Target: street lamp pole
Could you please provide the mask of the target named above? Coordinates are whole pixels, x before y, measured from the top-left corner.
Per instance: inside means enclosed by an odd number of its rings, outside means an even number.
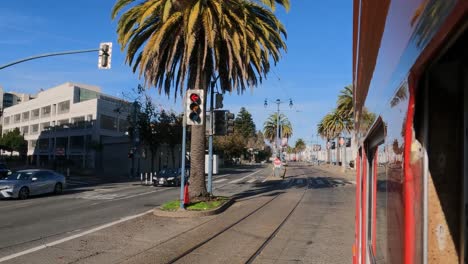
[[[281,99],[277,99],[273,102],[277,104],[277,108],[276,133],[275,145],[276,149],[276,157],[277,157],[281,158],[281,154],[280,147],[281,149],[280,128],[280,117],[281,119],[280,112],[280,104],[286,102],[279,100]],[[289,99],[289,105],[291,109],[293,105],[292,99]],[[265,107],[269,106],[268,105],[268,101],[269,100],[265,99],[264,104]]]
[[[280,157],[280,152],[279,148],[281,144],[280,143],[280,138],[279,133],[280,129],[279,128],[281,115],[280,117],[280,111],[279,106],[281,102],[278,98],[276,101],[277,107],[277,122],[276,129],[277,127],[276,136],[276,146],[277,152],[276,156],[279,157]]]

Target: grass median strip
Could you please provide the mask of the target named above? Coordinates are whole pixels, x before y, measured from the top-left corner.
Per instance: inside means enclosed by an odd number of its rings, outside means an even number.
[[[228,201],[230,200],[226,197],[213,197],[206,201],[200,201],[191,203],[187,205],[186,206],[186,210],[197,211],[205,211],[212,210],[218,208]],[[174,200],[165,203],[161,206],[161,210],[168,211],[174,211],[178,210],[180,205],[180,201],[178,200]]]

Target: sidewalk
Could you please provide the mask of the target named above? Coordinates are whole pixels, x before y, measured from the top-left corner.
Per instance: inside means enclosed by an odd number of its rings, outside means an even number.
[[[339,264],[351,262],[351,250],[354,222],[353,198],[354,187],[350,186],[339,188],[317,189],[308,189],[306,178],[316,176],[331,175],[339,177],[350,177],[329,166],[311,167],[311,172],[300,178],[287,178],[283,181],[279,179],[270,177],[263,188],[265,192],[240,199],[223,213],[218,215],[192,218],[173,218],[156,216],[151,211],[142,216],[90,232],[71,234],[71,238],[60,243],[45,245],[37,250],[9,260],[3,263],[28,263],[49,264],[87,263],[91,264],[122,263],[135,264],[142,263],[166,263],[174,261],[178,263],[245,263],[282,223],[285,218],[285,224],[260,253],[253,263],[334,263]],[[296,168],[289,167],[287,173],[292,173]],[[293,182],[299,184],[292,187]],[[187,251],[191,254],[184,256]]]

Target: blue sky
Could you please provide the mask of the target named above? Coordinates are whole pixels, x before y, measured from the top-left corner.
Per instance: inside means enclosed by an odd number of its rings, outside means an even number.
[[[25,62],[0,71],[0,84],[5,90],[32,93],[69,81],[100,86],[105,93],[118,96],[142,82],[124,62],[124,55],[116,41],[116,21],[110,20],[110,12],[115,0],[90,0],[70,1],[48,0],[35,1],[27,0],[2,1],[0,11],[0,65],[22,58],[38,54],[60,51],[98,48],[100,42],[113,42],[112,70],[97,70],[97,53],[53,57]],[[270,102],[266,109],[263,104],[265,99],[273,101],[278,98],[286,102],[280,108],[292,122],[294,134],[291,139],[292,143],[298,138],[302,138],[309,143],[316,140],[316,124],[325,114],[334,108],[339,90],[352,82],[352,1],[347,0],[327,1],[291,0],[291,10],[287,14],[281,8],[276,12],[288,30],[288,49],[277,66],[273,68],[265,82],[260,86],[241,95],[234,93],[225,95],[224,104],[225,108],[236,114],[243,105],[252,114],[258,130],[262,127],[267,117],[276,110],[276,104]],[[181,111],[181,101],[161,95],[155,89],[150,92],[155,100],[164,107]],[[293,100],[294,106],[291,110],[288,105],[289,99]]]

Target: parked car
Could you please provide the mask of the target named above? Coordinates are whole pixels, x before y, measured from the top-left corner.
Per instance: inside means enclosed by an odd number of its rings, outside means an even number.
[[[0,180],[0,198],[10,198],[27,199],[29,196],[50,193],[61,194],[66,186],[66,180],[64,176],[51,170],[42,170],[37,169],[33,170],[22,170],[12,173],[2,180]]]
[[[181,176],[180,169],[164,169],[157,173],[157,175],[153,177],[153,185],[156,186],[160,185],[163,186],[179,186],[181,182]]]
[[[153,176],[153,185],[156,186],[180,186],[181,184],[181,169],[179,168],[177,169],[164,169],[157,173],[157,175]],[[189,181],[190,169],[186,166],[185,177],[186,181]]]
[[[2,179],[8,176],[9,173],[11,173],[11,170],[5,165],[7,164],[1,163],[0,164],[0,179]]]

